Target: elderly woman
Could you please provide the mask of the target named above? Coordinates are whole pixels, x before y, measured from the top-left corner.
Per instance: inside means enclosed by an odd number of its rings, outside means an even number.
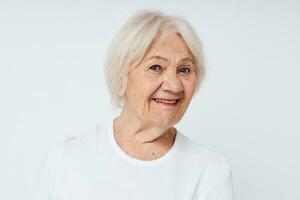
[[[64,144],[55,149],[51,152],[45,165],[40,185],[39,200],[97,200],[101,199],[118,200],[218,200],[229,200],[233,199],[231,172],[230,166],[224,157],[201,146],[191,140],[174,127],[182,118],[192,98],[203,79],[204,74],[203,59],[201,52],[200,43],[196,34],[189,24],[181,17],[167,16],[155,11],[142,11],[130,18],[113,41],[107,54],[106,67],[106,74],[108,86],[114,107],[122,108],[121,114],[97,126],[95,130],[83,137],[67,139]]]

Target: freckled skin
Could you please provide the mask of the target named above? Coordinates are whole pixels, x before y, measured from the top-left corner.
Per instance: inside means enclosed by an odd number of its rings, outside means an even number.
[[[176,135],[176,131],[173,126],[179,122],[186,111],[195,91],[197,75],[193,62],[193,57],[186,44],[182,38],[176,32],[164,32],[156,41],[155,41],[143,60],[140,64],[128,73],[127,87],[125,93],[125,100],[123,109],[121,115],[114,120],[114,127],[115,137],[120,147],[128,154],[136,158],[149,160],[154,159],[163,155],[170,149],[173,144]],[[174,99],[181,98],[176,107],[168,107],[154,101],[153,97],[157,98]],[[159,65],[158,70],[154,70],[149,67],[155,65]],[[190,73],[185,73],[187,65],[190,69]]]

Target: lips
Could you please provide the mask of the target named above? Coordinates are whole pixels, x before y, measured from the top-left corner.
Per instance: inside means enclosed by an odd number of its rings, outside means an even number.
[[[168,99],[156,98],[152,98],[153,100],[159,103],[162,103],[172,105],[176,105],[177,103],[180,99]]]

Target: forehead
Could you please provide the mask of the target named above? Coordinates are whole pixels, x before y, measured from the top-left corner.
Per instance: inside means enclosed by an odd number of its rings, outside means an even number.
[[[193,59],[193,56],[183,38],[177,32],[171,31],[167,31],[162,33],[159,37],[155,39],[145,57],[146,59],[152,57],[153,55],[158,56],[172,56],[189,58]]]

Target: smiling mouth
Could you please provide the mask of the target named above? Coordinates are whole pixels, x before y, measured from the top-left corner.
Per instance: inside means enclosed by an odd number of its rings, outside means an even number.
[[[181,99],[165,99],[153,98],[151,99],[158,103],[165,105],[174,107],[175,106],[177,105],[180,100]]]

